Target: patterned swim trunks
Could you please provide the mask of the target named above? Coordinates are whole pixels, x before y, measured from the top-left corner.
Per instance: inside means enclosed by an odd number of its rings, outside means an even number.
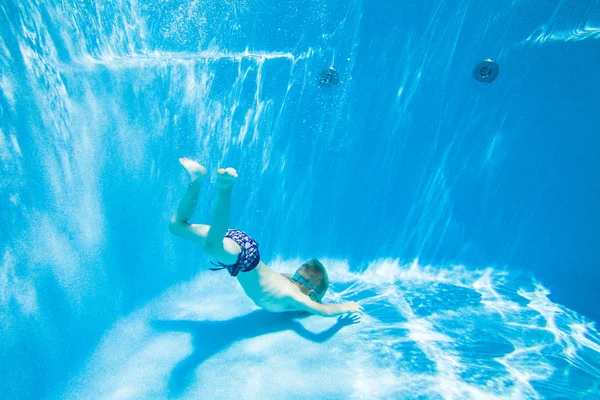
[[[241,253],[238,255],[238,259],[236,263],[232,265],[226,265],[219,262],[212,265],[220,265],[220,268],[209,268],[212,270],[216,270],[227,269],[231,276],[236,277],[239,272],[246,272],[250,271],[258,266],[260,259],[258,248],[259,247],[258,243],[245,233],[242,231],[235,229],[228,229],[228,230],[224,237],[234,240],[241,248]]]

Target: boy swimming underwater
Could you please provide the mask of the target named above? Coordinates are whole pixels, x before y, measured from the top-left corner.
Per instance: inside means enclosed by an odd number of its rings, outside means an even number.
[[[348,313],[362,313],[363,309],[357,302],[349,302],[341,304],[326,304],[320,303],[329,285],[326,271],[322,264],[316,260],[311,260],[300,267],[294,276],[278,273],[264,264],[260,259],[257,243],[242,231],[229,229],[232,190],[234,181],[238,176],[234,168],[219,169],[217,182],[218,192],[217,201],[213,211],[211,225],[191,224],[187,222],[192,215],[196,206],[201,183],[207,172],[205,168],[193,160],[182,158],[178,160],[189,174],[190,182],[186,192],[170,222],[170,231],[176,235],[201,245],[204,251],[232,276],[237,278],[247,296],[259,307],[272,312],[297,311],[306,311],[325,317],[333,317]]]

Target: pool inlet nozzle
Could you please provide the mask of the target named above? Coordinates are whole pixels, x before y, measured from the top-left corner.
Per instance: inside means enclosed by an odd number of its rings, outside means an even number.
[[[327,88],[335,86],[339,83],[339,75],[337,71],[332,67],[322,70],[319,76],[318,82],[321,87],[327,87]]]
[[[481,83],[489,83],[496,79],[498,75],[499,71],[499,67],[497,63],[491,59],[487,59],[478,63],[474,68],[473,75],[476,80]]]

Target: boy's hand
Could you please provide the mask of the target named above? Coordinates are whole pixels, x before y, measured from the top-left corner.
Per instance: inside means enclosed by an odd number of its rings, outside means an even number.
[[[344,304],[344,306],[347,308],[346,312],[353,313],[357,313],[362,315],[364,311],[363,307],[358,304],[359,303],[353,302],[349,302]]]

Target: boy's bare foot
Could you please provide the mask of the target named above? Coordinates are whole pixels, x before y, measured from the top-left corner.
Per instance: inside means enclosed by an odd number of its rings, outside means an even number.
[[[236,170],[233,168],[219,168],[217,172],[218,172],[217,181],[217,185],[219,190],[227,190],[232,188],[234,181],[238,176]]]
[[[201,165],[195,161],[187,158],[180,158],[179,160],[180,164],[184,167],[189,175],[191,182],[198,180],[201,180],[205,176],[207,172],[206,168]]]

